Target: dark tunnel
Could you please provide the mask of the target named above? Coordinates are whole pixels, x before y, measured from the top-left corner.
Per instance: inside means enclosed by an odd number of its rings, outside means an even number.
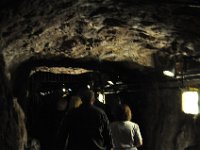
[[[104,97],[104,101],[97,101],[97,106],[103,108],[109,117],[110,122],[114,121],[113,111],[116,105],[121,103],[124,104],[128,104],[133,110],[133,119],[141,125],[141,131],[143,135],[144,141],[146,141],[145,132],[144,122],[145,116],[147,110],[140,110],[143,108],[147,107],[146,94],[142,94],[150,89],[144,89],[145,86],[153,84],[154,77],[149,74],[150,70],[147,69],[146,73],[139,70],[140,68],[134,70],[130,70],[125,63],[103,62],[99,62],[91,60],[80,60],[56,58],[50,59],[40,59],[32,58],[25,62],[20,66],[17,66],[11,77],[14,96],[18,98],[18,100],[24,111],[27,117],[27,122],[26,122],[28,134],[31,138],[37,138],[41,143],[41,148],[50,150],[53,146],[58,126],[58,121],[62,114],[56,110],[56,103],[61,99],[69,100],[71,96],[76,94],[80,88],[86,87],[95,91],[97,100],[100,92]],[[42,66],[50,68],[53,67],[65,67],[66,69],[81,68],[89,70],[88,72],[79,74],[69,74],[65,73],[45,72],[45,69],[38,70],[36,69]],[[140,149],[145,149],[145,145]],[[158,74],[156,79],[156,81],[159,77]]]
[[[55,148],[59,133],[63,131],[61,127],[63,119],[70,110],[72,99],[76,97],[83,88],[93,90],[95,99],[94,105],[103,110],[106,114],[110,124],[117,121],[115,114],[119,104],[128,104],[132,112],[131,122],[138,123],[144,144],[136,149],[141,150],[199,150],[200,142],[198,117],[200,113],[200,57],[199,53],[200,39],[199,21],[200,4],[198,0],[101,0],[17,0],[0,0],[0,7],[0,134],[0,150],[61,150]],[[163,71],[170,68],[170,76],[163,75]]]
[[[156,144],[159,142],[163,144],[176,143],[175,145],[171,145],[171,147],[183,147],[179,140],[182,138],[182,134],[188,134],[188,142],[193,142],[193,120],[191,115],[185,115],[181,109],[181,94],[182,80],[178,81],[163,77],[160,72],[155,72],[151,70],[139,67],[134,70],[129,68],[126,62],[117,63],[113,62],[99,62],[91,60],[62,59],[62,57],[56,57],[58,58],[42,59],[32,58],[16,68],[11,77],[14,96],[18,98],[18,100],[24,111],[27,117],[26,125],[27,125],[28,134],[31,138],[35,138],[39,140],[42,148],[50,150],[53,146],[55,138],[56,131],[58,127],[58,121],[62,114],[56,112],[56,102],[61,99],[69,100],[72,95],[76,94],[78,90],[84,87],[90,88],[95,91],[97,101],[99,93],[103,94],[104,100],[96,104],[105,110],[111,123],[116,120],[113,114],[116,105],[120,103],[124,104],[128,104],[133,112],[133,121],[137,122],[140,126],[144,142],[144,145],[138,149],[146,150],[155,149],[160,146]],[[63,67],[67,69],[83,68],[84,69],[89,70],[89,72],[78,74],[74,72],[56,73],[52,71],[46,73],[46,68],[50,68],[57,67],[57,69]],[[162,138],[159,136],[170,136],[170,138]],[[41,67],[42,65],[44,69],[36,69]]]

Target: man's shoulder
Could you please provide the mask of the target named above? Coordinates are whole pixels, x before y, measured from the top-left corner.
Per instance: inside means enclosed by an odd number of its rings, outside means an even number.
[[[103,109],[93,105],[92,108],[97,112],[101,114],[105,114],[105,111]]]
[[[131,121],[125,121],[124,123],[128,126],[132,128],[138,129],[139,127],[140,126],[136,123]]]

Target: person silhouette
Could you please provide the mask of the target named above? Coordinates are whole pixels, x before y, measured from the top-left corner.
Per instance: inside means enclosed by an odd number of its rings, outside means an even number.
[[[79,95],[82,101],[82,104],[76,109],[75,109],[68,114],[68,125],[67,123],[68,131],[68,140],[66,145],[66,149],[69,150],[78,150],[82,149],[93,150],[108,150],[112,148],[112,141],[109,126],[109,121],[107,116],[105,112],[101,109],[93,105],[95,101],[94,91],[87,89],[81,89],[79,93]]]

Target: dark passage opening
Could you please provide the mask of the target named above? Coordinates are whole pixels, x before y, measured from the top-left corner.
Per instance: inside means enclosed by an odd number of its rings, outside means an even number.
[[[89,88],[95,91],[97,101],[96,105],[104,109],[108,116],[111,122],[115,120],[113,113],[116,105],[120,103],[128,104],[133,112],[133,121],[139,124],[140,126],[144,141],[148,141],[149,136],[146,130],[146,118],[148,104],[146,92],[150,90],[149,87],[156,81],[163,78],[157,73],[151,71],[151,70],[138,67],[135,69],[129,67],[128,63],[123,62],[119,63],[111,62],[99,62],[92,60],[77,60],[62,58],[40,59],[32,58],[16,68],[12,75],[13,91],[18,100],[25,112],[27,118],[26,121],[29,139],[33,138],[37,139],[40,143],[42,150],[51,150],[55,143],[56,134],[59,129],[60,123],[65,112],[62,108],[58,108],[57,103],[58,101],[63,100],[69,103],[70,98],[74,95],[83,87]],[[103,96],[103,100],[98,101],[100,92]],[[80,71],[77,73],[77,68],[87,70],[86,72]],[[140,149],[145,149],[146,145],[145,143]]]

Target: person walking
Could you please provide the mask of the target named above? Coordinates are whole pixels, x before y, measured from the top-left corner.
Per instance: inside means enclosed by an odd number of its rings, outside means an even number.
[[[93,105],[95,101],[94,92],[88,89],[85,89],[81,91],[79,95],[82,101],[82,104],[78,108],[73,110],[68,114],[68,118],[67,123],[68,121],[68,140],[66,145],[66,149],[69,150],[79,150],[83,149],[92,150],[111,150],[112,146],[112,142],[111,135],[109,127],[109,121],[107,116],[105,112],[101,109]]]
[[[137,147],[141,146],[143,143],[143,142],[140,130],[139,125],[134,122],[131,121],[132,116],[130,107],[129,106],[124,104],[125,105],[119,105],[116,112],[116,116],[117,120],[116,121],[111,123],[110,125],[112,138],[114,147],[113,146],[113,150],[137,150]]]
[[[67,129],[68,131],[67,127],[68,121],[68,113],[69,113],[80,106],[82,103],[81,98],[79,96],[75,95],[73,95],[73,97],[72,95],[68,101],[68,106],[67,111],[66,111],[64,116],[61,122],[56,135],[55,148],[53,149],[58,150],[64,150],[66,145],[66,142],[68,138]]]

